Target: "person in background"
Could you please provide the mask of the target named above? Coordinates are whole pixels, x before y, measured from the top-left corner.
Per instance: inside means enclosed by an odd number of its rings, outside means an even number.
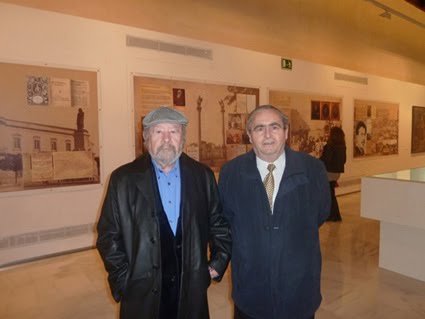
[[[222,213],[216,181],[212,170],[182,153],[186,137],[187,118],[181,113],[168,107],[161,107],[149,113],[143,120],[145,146],[149,152],[112,172],[98,225],[97,247],[109,274],[108,278],[113,297],[116,301],[121,303],[120,314],[121,319],[147,318],[152,319],[205,319],[209,318],[207,290],[212,278],[218,281],[222,278],[230,258],[231,241],[228,223]],[[210,257],[207,256],[209,243]]]
[[[247,123],[247,133],[253,146],[253,150],[230,161],[223,166],[219,176],[219,191],[225,215],[230,222],[232,237],[232,295],[234,302],[234,319],[309,319],[313,317],[321,302],[320,282],[321,268],[321,257],[318,228],[326,221],[330,207],[330,196],[325,167],[321,161],[305,153],[293,151],[285,144],[288,137],[289,122],[287,116],[271,105],[264,105],[257,108],[250,113]]]
[[[366,150],[367,128],[365,123],[362,121],[358,121],[355,127],[355,138],[354,153],[354,157],[363,156],[365,155],[366,151]]]
[[[324,147],[323,152],[320,158],[324,163],[326,168],[330,187],[331,195],[331,205],[330,214],[327,221],[342,221],[341,215],[339,210],[339,206],[337,201],[335,193],[335,189],[337,182],[341,175],[344,171],[344,166],[346,162],[346,152],[345,135],[342,129],[335,126],[331,128],[329,137],[327,143]]]

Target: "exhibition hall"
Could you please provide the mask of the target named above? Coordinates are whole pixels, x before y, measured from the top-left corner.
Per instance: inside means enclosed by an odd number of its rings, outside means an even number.
[[[0,286],[0,319],[132,318],[293,319],[425,319],[425,3],[421,1],[367,0],[269,0],[93,1],[0,0]],[[179,316],[163,315],[167,298],[177,298]],[[337,144],[343,151],[339,165],[328,161]],[[168,162],[161,155],[164,139],[174,154]],[[178,287],[175,297],[165,285],[167,278]],[[134,296],[144,301],[128,306]],[[166,272],[181,272],[177,279]],[[257,287],[268,287],[267,295]]]

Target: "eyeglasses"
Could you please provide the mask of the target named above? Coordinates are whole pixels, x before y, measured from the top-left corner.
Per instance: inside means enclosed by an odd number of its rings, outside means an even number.
[[[258,125],[254,127],[252,131],[256,134],[264,134],[268,131],[269,133],[273,133],[278,132],[284,130],[284,128],[281,124],[277,123],[272,123],[268,125]]]

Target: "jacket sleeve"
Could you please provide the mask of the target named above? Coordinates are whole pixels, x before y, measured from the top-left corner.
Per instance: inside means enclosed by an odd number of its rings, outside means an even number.
[[[219,275],[220,276],[214,279],[219,282],[222,278],[229,263],[231,256],[231,242],[230,227],[228,222],[223,215],[222,206],[220,202],[217,185],[213,173],[210,171],[209,178],[209,208],[210,212],[209,217],[209,230],[210,232],[209,237],[210,259],[209,265],[216,270]]]
[[[332,147],[325,145],[323,151],[322,155],[321,155],[320,159],[325,165],[325,167],[329,167],[327,166],[331,163],[333,155],[333,151]]]
[[[96,246],[104,263],[105,268],[108,273],[108,279],[111,291],[115,301],[119,302],[125,289],[128,273],[128,260],[125,251],[122,238],[118,200],[113,176],[111,176],[106,196],[102,207],[101,214],[97,227],[98,235]]]
[[[331,198],[329,182],[327,177],[327,173],[325,167],[323,163],[319,161],[317,161],[319,165],[318,166],[316,172],[316,190],[315,192],[316,196],[316,200],[318,211],[318,226],[320,227],[326,220],[329,216],[331,205]]]
[[[342,154],[342,163],[345,164],[346,162],[346,148],[344,147]]]
[[[228,201],[230,200],[228,196],[228,186],[229,176],[228,172],[227,167],[225,164],[221,169],[219,176],[218,185],[220,199],[223,209],[223,213],[225,217],[229,222],[230,223],[232,223],[233,215],[229,207],[229,205]]]

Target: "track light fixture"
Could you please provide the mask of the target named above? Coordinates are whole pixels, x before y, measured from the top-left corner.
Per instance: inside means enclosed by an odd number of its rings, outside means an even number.
[[[376,0],[364,0],[367,2],[385,11],[379,16],[386,18],[390,20],[393,15],[404,20],[424,29],[425,29],[425,23],[422,22],[414,19],[404,14],[385,5]]]
[[[379,15],[384,18],[385,18],[390,20],[391,18],[391,14],[387,11],[385,11]]]

